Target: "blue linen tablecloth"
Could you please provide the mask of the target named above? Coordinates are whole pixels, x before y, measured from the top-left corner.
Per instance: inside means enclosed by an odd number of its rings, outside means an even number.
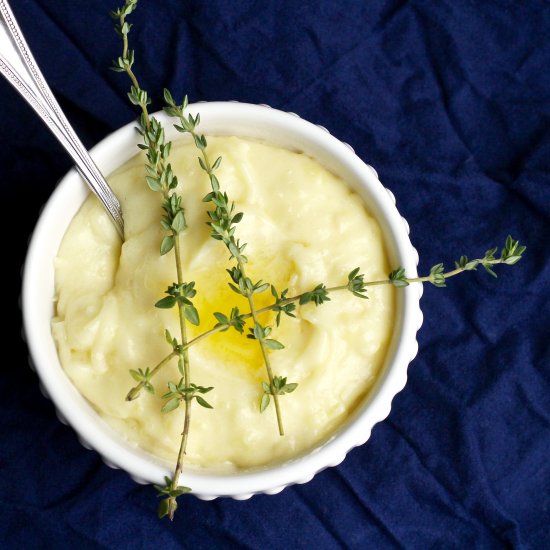
[[[159,108],[164,85],[193,100],[234,100],[271,105],[327,127],[338,138],[353,145],[358,155],[376,168],[411,226],[411,239],[419,251],[421,273],[440,260],[451,264],[462,252],[475,257],[511,234],[528,245],[527,255],[516,267],[499,269],[496,281],[480,271],[451,280],[447,289],[425,288],[422,304],[425,322],[418,336],[421,351],[410,367],[408,386],[395,398],[389,419],[376,426],[367,444],[352,451],[339,467],[326,470],[305,485],[288,488],[277,496],[257,496],[243,503],[227,499],[210,502],[184,497],[174,523],[157,520],[154,492],[104,465],[98,455],[81,447],[73,431],[58,422],[52,404],[41,396],[36,377],[27,366],[26,348],[19,338],[20,317],[17,300],[26,245],[41,207],[71,163],[36,116],[4,81],[0,82],[1,106],[0,142],[4,316],[2,373],[0,380],[0,546],[4,548],[465,548],[550,548],[550,184],[550,5],[543,1],[303,1],[142,0],[132,19],[137,72]],[[136,116],[126,97],[127,79],[107,69],[121,48],[107,11],[117,6],[112,1],[13,0],[13,9],[53,89],[87,147]]]

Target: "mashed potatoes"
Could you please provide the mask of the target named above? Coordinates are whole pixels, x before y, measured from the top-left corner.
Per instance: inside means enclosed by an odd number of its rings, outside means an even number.
[[[95,198],[89,197],[71,223],[55,260],[57,307],[52,327],[63,367],[79,390],[122,436],[156,455],[175,462],[183,423],[183,407],[164,415],[160,411],[168,380],[180,380],[175,359],[154,378],[155,396],[143,392],[138,400],[125,402],[126,393],[135,383],[128,370],[154,366],[171,351],[164,338],[164,328],[178,335],[177,309],[161,310],[152,307],[176,277],[173,253],[159,257],[159,245],[162,238],[160,195],[149,190],[144,180],[144,156],[138,155],[108,179],[123,205],[126,239],[122,248],[106,214]],[[393,288],[384,286],[369,290],[369,300],[362,300],[343,290],[332,295],[332,301],[316,308],[313,304],[297,307],[297,319],[285,317],[272,336],[286,345],[283,351],[270,352],[274,373],[299,384],[295,392],[280,398],[286,435],[279,437],[273,405],[260,415],[259,408],[265,369],[257,342],[247,339],[233,330],[218,334],[189,349],[193,383],[216,388],[207,396],[213,411],[194,405],[186,458],[187,464],[214,469],[243,469],[286,460],[317,445],[339,426],[369,390],[383,362],[391,334],[394,306]],[[245,215],[237,230],[242,242],[247,242],[248,276],[269,281],[280,290],[288,288],[290,297],[323,282],[330,286],[345,284],[348,272],[359,265],[367,280],[386,278],[389,269],[378,224],[365,210],[361,201],[344,183],[307,156],[255,142],[232,137],[208,139],[210,158],[224,157],[218,175],[222,186]],[[227,286],[228,253],[221,243],[210,238],[203,196],[209,191],[208,180],[197,164],[197,150],[190,142],[178,142],[172,149],[172,166],[179,180],[189,228],[181,235],[184,280],[196,281],[197,295],[194,302],[201,315],[201,326],[191,327],[192,337],[215,325],[214,312],[229,313],[233,305],[247,312],[247,303]],[[273,302],[269,291],[256,296],[258,308]],[[262,322],[274,324],[272,314],[263,314]]]

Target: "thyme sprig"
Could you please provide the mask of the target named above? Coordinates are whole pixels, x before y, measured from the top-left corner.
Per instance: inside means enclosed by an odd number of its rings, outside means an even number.
[[[141,126],[149,126],[149,116],[147,107],[151,101],[146,91],[141,89],[132,68],[135,60],[134,50],[129,50],[128,35],[130,32],[132,25],[126,21],[126,17],[132,13],[137,7],[138,0],[126,0],[122,7],[110,12],[111,17],[118,22],[115,26],[115,32],[122,38],[123,44],[123,48],[122,55],[112,62],[111,69],[116,72],[126,72],[132,82],[132,85],[128,96],[132,104],[141,107],[143,120]]]
[[[360,268],[356,268],[348,274],[347,283],[341,285],[329,287],[318,285],[312,290],[290,297],[286,296],[288,290],[283,291],[280,296],[272,286],[272,292],[276,300],[269,305],[257,310],[257,316],[269,312],[277,312],[277,317],[283,313],[293,317],[297,302],[301,304],[312,303],[317,306],[329,300],[332,293],[345,290],[360,298],[367,298],[367,287],[390,285],[401,288],[413,283],[426,282],[440,288],[445,286],[445,280],[467,271],[475,271],[480,264],[491,276],[497,276],[493,269],[495,265],[502,264],[513,265],[520,260],[526,248],[508,235],[499,256],[495,256],[499,247],[488,250],[482,258],[470,260],[465,256],[461,256],[459,260],[455,262],[455,269],[444,272],[444,264],[440,263],[433,266],[427,276],[408,278],[403,267],[399,267],[391,272],[386,279],[370,281],[364,281],[364,275],[360,273]],[[237,308],[233,308],[229,316],[219,313],[214,314],[218,322],[215,326],[187,342],[189,348],[216,333],[234,328],[242,333],[245,321],[251,318],[252,314],[241,314]],[[131,400],[136,398],[150,380],[164,365],[171,356],[167,356],[163,361],[153,368],[147,381],[142,381],[130,390],[127,399]]]
[[[150,381],[156,372],[174,357],[178,356],[178,369],[181,377],[177,383],[168,382],[169,392],[162,397],[168,400],[162,408],[162,412],[167,413],[177,408],[182,401],[184,405],[184,423],[176,467],[172,478],[166,478],[166,487],[157,487],[158,494],[163,497],[159,504],[158,514],[160,518],[166,515],[172,520],[177,507],[177,497],[192,490],[190,488],[177,485],[182,471],[190,425],[191,403],[194,398],[201,406],[212,407],[199,395],[213,389],[197,386],[190,381],[190,368],[186,322],[199,325],[199,314],[192,301],[196,293],[194,282],[184,282],[183,275],[180,242],[179,236],[187,227],[181,196],[176,191],[178,181],[168,161],[171,149],[171,142],[166,142],[164,129],[160,121],[149,115],[148,106],[151,101],[146,91],[141,88],[132,67],[135,59],[134,51],[129,49],[128,38],[131,28],[126,19],[136,8],[138,0],[125,0],[124,6],[110,13],[117,22],[115,30],[123,42],[123,53],[113,64],[112,69],[117,72],[126,72],[132,83],[128,96],[131,103],[140,107],[141,111],[138,131],[144,142],[137,147],[145,151],[147,162],[145,166],[147,184],[152,191],[161,193],[163,215],[160,221],[162,227],[167,233],[160,243],[160,256],[167,255],[173,248],[178,280],[167,288],[165,297],[157,301],[155,307],[166,310],[177,305],[181,343],[166,330],[166,339],[173,351],[153,369],[138,370],[131,373],[135,380],[139,380],[141,386],[151,393],[155,390]],[[132,390],[127,397],[132,397]]]
[[[168,89],[164,89],[165,111],[168,115],[178,118],[181,123],[173,125],[181,134],[191,134],[196,147],[200,152],[199,165],[209,178],[211,191],[203,198],[203,202],[211,203],[212,207],[208,212],[212,238],[223,242],[230,254],[229,259],[235,260],[236,265],[227,270],[231,280],[229,285],[232,290],[247,299],[253,324],[247,337],[256,340],[260,347],[268,379],[267,383],[261,383],[264,390],[259,406],[262,413],[270,402],[264,396],[273,396],[279,434],[283,437],[284,431],[279,396],[293,391],[298,387],[296,383],[288,384],[284,393],[275,381],[282,379],[274,374],[268,350],[273,351],[284,349],[284,344],[270,337],[272,330],[270,326],[261,324],[258,317],[254,296],[274,287],[270,284],[261,280],[253,281],[246,273],[248,258],[244,253],[247,243],[242,243],[236,236],[237,224],[243,219],[243,212],[235,212],[235,205],[221,189],[216,173],[222,161],[220,156],[211,164],[207,151],[207,138],[196,130],[200,122],[200,114],[194,115],[185,112],[187,107],[187,95],[179,106]],[[265,393],[265,384],[269,386],[270,394]]]
[[[485,255],[481,258],[470,260],[465,255],[461,256],[459,260],[454,262],[455,269],[445,272],[443,263],[439,263],[433,266],[430,270],[429,275],[423,277],[409,278],[406,277],[404,268],[400,267],[393,271],[389,275],[389,282],[397,287],[407,286],[411,283],[420,282],[428,282],[437,287],[441,288],[446,286],[446,279],[453,277],[465,271],[476,271],[478,266],[482,266],[488,274],[496,278],[497,276],[493,269],[494,265],[502,264],[513,265],[520,260],[526,248],[508,234],[499,256],[495,256],[499,250],[497,246],[486,251]],[[373,283],[366,283],[367,287]]]

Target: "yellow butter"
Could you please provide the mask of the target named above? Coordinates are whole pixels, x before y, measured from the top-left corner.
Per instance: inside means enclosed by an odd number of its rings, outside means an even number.
[[[176,309],[162,311],[153,307],[168,285],[176,280],[173,252],[160,258],[158,249],[162,238],[160,194],[151,192],[144,181],[144,155],[136,156],[108,179],[123,206],[126,240],[122,247],[103,209],[93,197],[89,197],[71,223],[61,245],[55,265],[57,305],[52,327],[62,365],[78,389],[122,436],[154,454],[175,462],[183,423],[183,408],[164,415],[160,411],[168,380],[180,380],[175,360],[153,379],[157,394],[142,393],[139,399],[127,403],[124,396],[135,383],[128,370],[154,366],[171,351],[164,339],[164,328],[179,335]],[[191,375],[193,383],[216,388],[206,396],[215,409],[208,410],[194,404],[186,458],[187,464],[214,469],[245,469],[287,460],[314,447],[332,434],[368,392],[383,362],[391,334],[394,311],[394,295],[391,286],[369,288],[369,300],[362,300],[343,290],[331,295],[331,301],[316,308],[313,304],[297,307],[297,319],[284,317],[279,328],[274,327],[273,337],[285,344],[285,350],[270,352],[274,372],[299,385],[294,393],[280,397],[286,436],[279,437],[273,405],[260,415],[261,382],[267,379],[258,344],[233,330],[213,336],[190,349]],[[261,277],[281,290],[289,288],[289,297],[310,289],[322,281],[330,287],[346,283],[348,273],[359,265],[367,280],[386,279],[389,268],[378,224],[366,211],[360,199],[339,179],[305,155],[238,137],[209,138],[209,156],[223,159],[218,175],[222,187],[245,215],[237,230],[249,258],[248,275],[254,280]],[[189,328],[193,337],[215,325],[214,311],[228,313],[235,304],[247,313],[246,302],[228,288],[225,268],[231,265],[224,245],[210,237],[203,197],[209,190],[208,180],[197,163],[197,150],[190,142],[174,143],[171,161],[185,205],[188,228],[181,236],[184,280],[197,282],[195,304],[200,312],[201,326]],[[272,302],[269,291],[256,296],[259,308]],[[261,319],[274,325],[274,314],[265,314]]]

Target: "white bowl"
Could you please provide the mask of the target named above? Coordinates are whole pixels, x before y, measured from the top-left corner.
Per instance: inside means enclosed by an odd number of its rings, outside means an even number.
[[[54,311],[54,273],[53,262],[68,224],[88,194],[87,188],[73,168],[61,181],[42,211],[29,246],[23,277],[22,304],[24,327],[32,361],[40,378],[43,391],[54,402],[61,420],[73,427],[85,447],[95,449],[109,466],[123,469],[139,482],[162,483],[164,476],[172,474],[172,467],[165,461],[154,457],[123,439],[108,426],[71,383],[60,364],[51,332],[51,321]],[[361,405],[351,417],[331,438],[309,453],[282,464],[257,470],[227,475],[189,470],[182,475],[181,484],[192,487],[195,495],[206,500],[226,495],[238,499],[248,498],[256,493],[277,493],[290,484],[307,482],[321,469],[339,464],[350,449],[367,441],[374,425],[389,414],[393,397],[405,386],[408,365],[418,352],[416,333],[422,322],[419,300],[422,293],[422,285],[411,285],[396,292],[396,322],[384,366],[375,384]],[[350,146],[331,136],[326,129],[302,120],[296,115],[261,106],[230,102],[191,104],[189,111],[201,115],[201,132],[212,135],[235,135],[263,140],[289,149],[302,151],[339,176],[363,198],[367,208],[377,219],[381,227],[390,263],[394,267],[403,266],[410,277],[416,276],[418,256],[408,237],[408,225],[397,211],[393,194],[382,186],[374,169],[361,161]],[[91,154],[104,174],[108,175],[137,153],[138,136],[132,123],[113,133],[92,149]],[[156,113],[156,117],[166,123],[167,139],[175,139],[179,136],[163,113]]]

